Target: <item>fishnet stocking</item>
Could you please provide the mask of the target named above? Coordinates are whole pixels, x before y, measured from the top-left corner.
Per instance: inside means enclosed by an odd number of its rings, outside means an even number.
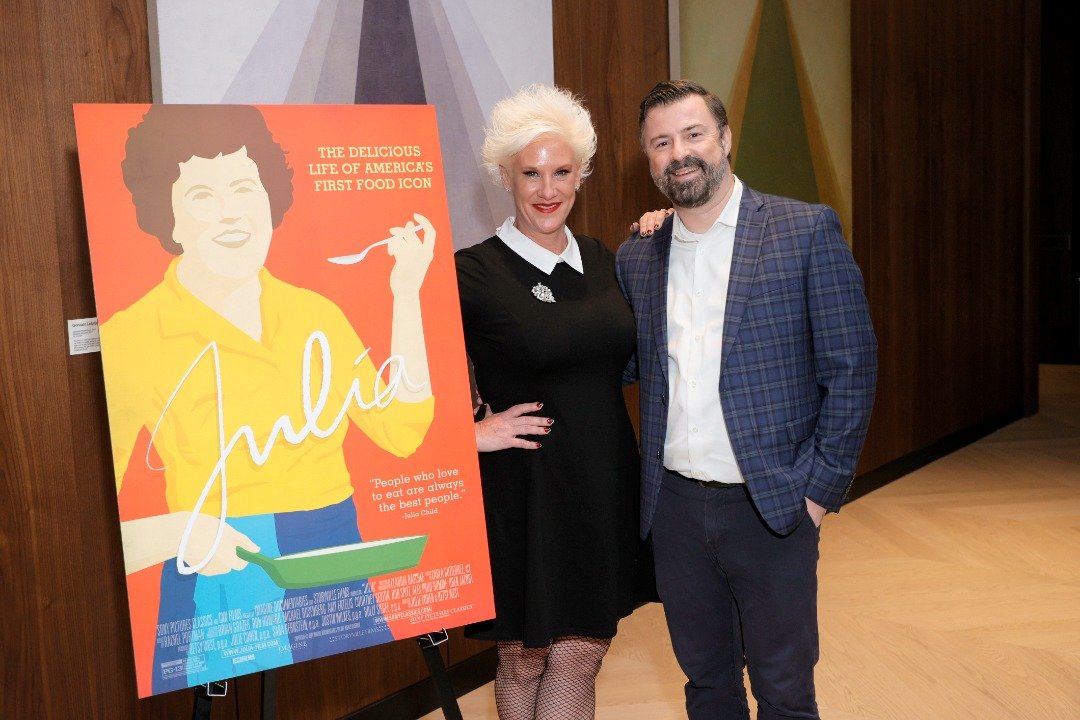
[[[547,648],[527,648],[520,642],[498,642],[499,663],[495,683],[496,704],[500,720],[589,720],[595,716],[595,680],[604,657],[610,645],[610,640],[580,636],[568,636],[557,639]]]
[[[537,694],[541,679],[546,667],[550,646],[545,648],[527,648],[519,641],[497,642],[497,650],[499,659],[495,681],[495,694],[497,710],[500,720],[534,720],[536,715]]]
[[[550,647],[546,669],[541,679],[537,703],[536,720],[591,720],[595,715],[595,680],[611,640],[581,636],[566,636],[555,640]]]

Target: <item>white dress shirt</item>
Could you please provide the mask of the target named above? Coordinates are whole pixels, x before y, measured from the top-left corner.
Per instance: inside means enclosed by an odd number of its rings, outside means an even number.
[[[549,276],[559,262],[564,262],[578,272],[583,274],[583,265],[579,248],[573,235],[565,225],[563,227],[568,243],[561,255],[551,252],[526,236],[514,226],[515,217],[511,216],[496,230],[496,234],[512,251]]]
[[[664,464],[667,469],[695,479],[725,482],[743,482],[732,449],[719,398],[719,387],[724,320],[737,221],[743,189],[741,181],[736,177],[731,195],[716,221],[706,232],[700,234],[689,232],[675,213],[669,260],[667,292],[669,405],[664,451]]]

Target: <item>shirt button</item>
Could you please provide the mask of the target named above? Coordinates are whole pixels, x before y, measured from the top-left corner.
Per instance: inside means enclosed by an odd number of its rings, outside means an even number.
[[[702,297],[702,292],[703,291],[699,290],[695,292],[695,295],[700,297],[701,295]]]
[[[691,432],[695,434],[698,432],[698,428],[695,427],[691,429]]]
[[[697,386],[697,382],[695,381],[691,381],[691,387],[696,388]]]
[[[702,336],[698,335],[694,337],[694,341],[696,342],[700,342],[701,341],[701,337]]]

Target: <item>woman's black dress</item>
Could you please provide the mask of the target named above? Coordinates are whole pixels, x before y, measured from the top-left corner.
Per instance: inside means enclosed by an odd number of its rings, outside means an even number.
[[[467,350],[473,362],[479,393],[496,413],[518,403],[543,402],[541,415],[555,419],[550,434],[530,438],[543,443],[538,450],[511,449],[479,455],[493,574],[496,619],[469,627],[469,636],[492,640],[521,640],[526,646],[541,647],[562,636],[613,637],[619,619],[632,612],[638,549],[638,455],[622,392],[621,375],[636,346],[633,315],[617,284],[613,255],[594,238],[577,237],[584,271],[583,275],[561,261],[549,276],[516,254],[496,236],[455,254]],[[556,302],[542,302],[531,291],[539,283],[550,290]]]

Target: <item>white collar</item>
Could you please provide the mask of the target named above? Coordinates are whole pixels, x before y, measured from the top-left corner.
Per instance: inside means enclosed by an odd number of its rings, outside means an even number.
[[[693,233],[684,226],[677,211],[675,214],[672,232],[673,238],[685,242],[696,242],[716,229],[717,224],[732,228],[737,226],[739,213],[744,186],[737,176],[733,176],[734,182],[730,197],[711,227],[703,233]]]
[[[522,258],[546,274],[550,275],[561,260],[578,272],[583,274],[583,266],[579,248],[573,235],[565,225],[563,229],[567,238],[567,246],[561,254],[554,253],[542,247],[519,231],[514,225],[515,217],[511,216],[496,230],[496,235],[513,251]]]

